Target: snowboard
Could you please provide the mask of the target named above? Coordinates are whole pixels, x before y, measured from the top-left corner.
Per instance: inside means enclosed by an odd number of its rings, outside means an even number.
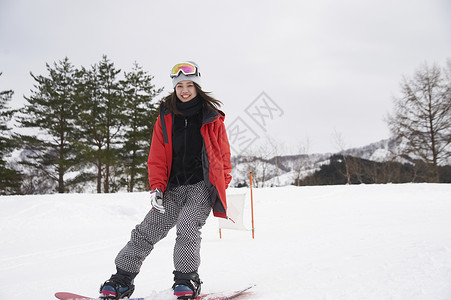
[[[248,292],[254,285],[239,290],[229,292],[209,293],[199,295],[195,300],[223,300],[234,299],[238,300],[248,294]],[[62,300],[99,300],[99,298],[95,298],[83,296],[77,294],[66,292],[58,292],[54,294],[56,298]],[[124,298],[130,300],[145,300],[145,298]],[[175,296],[172,296],[171,299],[176,299]]]

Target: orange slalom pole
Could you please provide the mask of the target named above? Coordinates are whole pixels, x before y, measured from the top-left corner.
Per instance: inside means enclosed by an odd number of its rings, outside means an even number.
[[[252,176],[252,172],[250,172],[250,185],[251,201],[251,213],[252,229],[252,236],[253,240],[255,238],[254,235],[255,228],[254,227],[254,221],[253,204],[253,193],[252,189],[253,183]]]

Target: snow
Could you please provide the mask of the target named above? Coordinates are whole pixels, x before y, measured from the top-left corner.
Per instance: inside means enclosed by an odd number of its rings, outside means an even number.
[[[203,230],[202,263],[200,270],[204,293],[238,289],[255,283],[253,299],[360,299],[451,299],[451,184],[390,184],[386,185],[351,185],[343,186],[254,188],[255,240],[249,231],[222,230],[222,240],[218,234],[218,220],[211,215]],[[0,299],[19,299],[50,300],[56,291],[68,291],[95,297],[101,283],[114,272],[114,259],[117,253],[128,240],[132,228],[142,220],[150,206],[147,193],[120,193],[116,194],[74,194],[31,196],[0,196]],[[135,296],[143,296],[149,299],[174,299],[168,293],[172,280],[172,256],[175,234],[172,230],[167,238],[160,242],[145,262],[135,282],[136,286]]]

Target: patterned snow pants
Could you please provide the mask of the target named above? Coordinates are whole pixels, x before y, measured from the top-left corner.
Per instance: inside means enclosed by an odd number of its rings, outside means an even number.
[[[166,210],[164,214],[152,209],[146,216],[144,220],[133,229],[131,233],[131,238],[124,248],[120,251],[115,260],[116,267],[121,270],[135,274],[139,273],[142,264],[145,259],[153,249],[155,244],[166,236],[171,228],[176,227],[177,236],[173,256],[175,270],[180,272],[187,273],[198,271],[200,263],[201,229],[209,215],[211,211],[212,207],[209,200],[209,191],[204,182],[202,181],[192,185],[184,185],[165,192],[163,198],[163,204]]]

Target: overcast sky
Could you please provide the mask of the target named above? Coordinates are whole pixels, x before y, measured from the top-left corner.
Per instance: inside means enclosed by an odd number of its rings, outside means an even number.
[[[399,93],[399,84],[403,76],[411,76],[416,68],[426,62],[444,66],[447,59],[451,59],[451,0],[383,0],[239,1],[163,1],[141,0],[120,1],[108,0],[0,0],[0,83],[0,90],[13,89],[15,93],[11,106],[20,108],[25,102],[23,95],[29,95],[34,83],[29,72],[39,75],[47,75],[45,66],[66,57],[77,67],[95,65],[105,53],[119,69],[130,71],[135,60],[154,76],[156,87],[165,87],[164,96],[172,89],[169,73],[170,68],[179,61],[192,60],[198,63],[202,72],[203,89],[212,92],[215,97],[223,101],[223,109],[226,114],[226,124],[234,153],[255,150],[261,145],[274,148],[274,154],[291,153],[306,147],[309,153],[335,152],[339,150],[333,136],[341,135],[342,146],[355,148],[390,137],[384,118],[392,109],[392,97]]]

